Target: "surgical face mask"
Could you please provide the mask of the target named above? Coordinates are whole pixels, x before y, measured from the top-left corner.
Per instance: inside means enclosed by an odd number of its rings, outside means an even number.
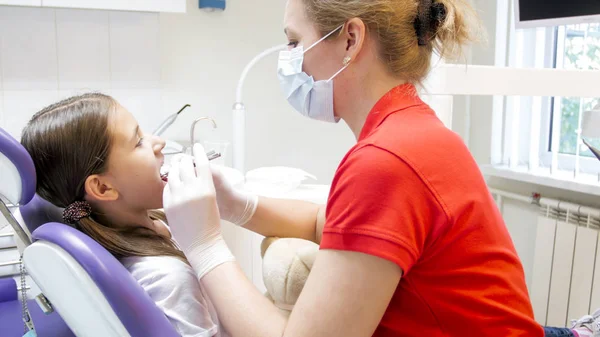
[[[334,123],[338,122],[339,118],[335,117],[333,99],[333,79],[348,66],[349,58],[344,60],[344,66],[328,80],[315,81],[313,77],[302,71],[303,66],[304,54],[334,33],[341,29],[345,25],[342,25],[316,42],[304,51],[302,45],[289,51],[281,51],[279,56],[278,67],[278,76],[281,86],[288,101],[298,112],[307,117],[317,120]]]

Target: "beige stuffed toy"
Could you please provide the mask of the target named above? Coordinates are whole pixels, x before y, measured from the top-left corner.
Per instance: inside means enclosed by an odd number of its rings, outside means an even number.
[[[261,245],[261,253],[263,260],[263,280],[267,290],[266,296],[277,306],[284,315],[289,316],[302,290],[314,263],[319,247],[316,243],[302,239],[288,238],[281,239],[277,238],[265,238]]]

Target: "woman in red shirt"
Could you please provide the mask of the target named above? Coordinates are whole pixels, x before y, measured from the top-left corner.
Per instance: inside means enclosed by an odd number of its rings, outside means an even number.
[[[460,55],[461,47],[478,34],[471,24],[473,10],[462,0],[289,0],[285,16],[285,30],[290,46],[279,58],[278,76],[290,104],[302,114],[315,119],[332,122],[343,119],[356,136],[357,142],[341,162],[334,178],[326,207],[304,202],[261,198],[230,189],[217,174],[213,184],[208,163],[200,146],[195,147],[195,171],[191,160],[186,158],[174,161],[165,195],[165,208],[172,230],[216,308],[222,325],[231,336],[279,337],[284,336],[339,337],[446,336],[543,336],[543,330],[534,320],[522,267],[508,232],[475,161],[459,137],[444,126],[429,106],[421,101],[415,88],[427,75],[434,50],[446,57]],[[220,234],[219,210],[221,218],[267,236],[304,238],[320,243],[321,248],[304,289],[289,319],[282,317],[274,306],[257,291],[235,263]]]

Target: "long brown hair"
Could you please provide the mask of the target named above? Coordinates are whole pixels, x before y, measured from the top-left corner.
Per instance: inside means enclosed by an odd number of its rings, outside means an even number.
[[[354,18],[360,18],[368,29],[377,38],[380,59],[386,63],[391,74],[412,83],[421,83],[431,68],[431,58],[433,51],[447,59],[453,60],[463,56],[463,48],[470,43],[485,39],[485,35],[475,11],[465,0],[308,0],[303,0],[309,20],[313,22],[322,36],[330,32],[348,20]],[[418,22],[421,15],[428,18],[427,22]],[[427,36],[423,44],[420,40],[420,35]]]
[[[69,98],[47,107],[35,114],[24,130],[21,142],[33,159],[37,176],[37,193],[42,197],[58,207],[64,208],[76,201],[85,200],[85,180],[91,175],[104,173],[107,169],[112,140],[109,129],[109,118],[119,105],[112,97],[98,93],[91,93]],[[74,226],[96,241],[117,258],[133,256],[173,256],[187,263],[185,256],[171,239],[146,228],[125,228],[113,226],[92,210],[92,215],[77,222]],[[154,220],[166,221],[165,213],[158,211],[148,211],[149,217]]]

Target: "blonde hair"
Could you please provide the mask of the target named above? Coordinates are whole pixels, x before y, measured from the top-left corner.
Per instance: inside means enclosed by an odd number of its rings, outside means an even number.
[[[324,35],[353,18],[359,18],[365,23],[368,32],[374,34],[378,42],[380,58],[386,63],[391,74],[412,83],[420,83],[427,75],[431,66],[431,58],[434,51],[444,59],[455,60],[463,55],[463,50],[466,45],[483,37],[480,23],[474,10],[465,0],[303,0],[308,18],[315,24],[319,32]]]
[[[92,93],[73,97],[54,104],[35,114],[24,130],[21,142],[33,159],[37,177],[37,192],[40,196],[58,207],[64,208],[75,202],[84,200],[85,194],[84,182],[90,175],[105,173],[108,167],[108,158],[112,142],[109,126],[109,115],[119,105],[112,97],[97,93]],[[92,209],[91,216],[83,218],[75,223],[75,227],[92,238],[117,258],[133,256],[170,256],[175,257],[187,263],[185,256],[177,247],[173,240],[147,228],[121,228],[107,222]],[[167,222],[164,213],[159,211],[148,211],[149,218]]]

